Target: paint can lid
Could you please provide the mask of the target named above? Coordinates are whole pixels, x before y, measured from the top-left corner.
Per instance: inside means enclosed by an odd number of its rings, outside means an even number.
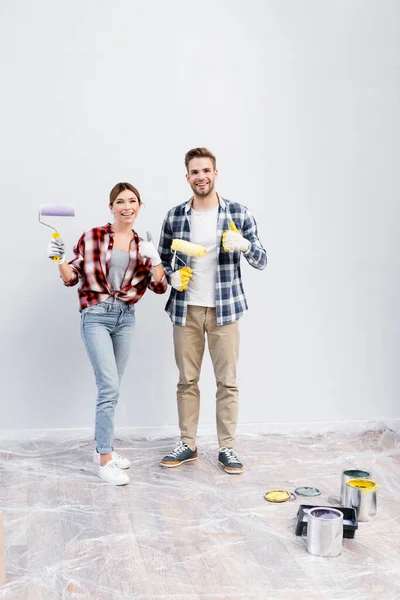
[[[317,488],[313,487],[309,487],[305,486],[307,487],[299,487],[294,490],[294,491],[296,495],[307,496],[311,497],[312,496],[316,496],[321,494],[320,490]]]
[[[346,482],[348,486],[359,489],[364,493],[367,492],[376,491],[377,487],[378,487],[376,483],[367,479],[352,479]]]
[[[264,494],[264,499],[268,501],[268,502],[279,503],[285,502],[290,499],[291,499],[291,494],[288,492],[284,490],[270,490]]]

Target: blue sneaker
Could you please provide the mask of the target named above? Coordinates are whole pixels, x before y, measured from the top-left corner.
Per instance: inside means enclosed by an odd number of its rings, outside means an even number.
[[[165,456],[160,462],[161,465],[165,467],[176,467],[186,462],[190,462],[195,460],[198,458],[197,447],[193,450],[186,444],[180,441],[176,448],[169,454]]]
[[[225,471],[230,474],[241,474],[244,470],[244,466],[240,461],[235,451],[231,448],[221,447],[218,458],[218,462],[223,466]]]

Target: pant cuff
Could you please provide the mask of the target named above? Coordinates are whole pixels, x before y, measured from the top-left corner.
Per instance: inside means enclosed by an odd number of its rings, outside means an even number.
[[[181,442],[190,446],[192,446],[196,447],[196,441],[192,439],[185,437],[181,437]]]
[[[111,454],[113,451],[113,449],[109,447],[105,447],[101,448],[96,448],[97,452],[100,454]]]

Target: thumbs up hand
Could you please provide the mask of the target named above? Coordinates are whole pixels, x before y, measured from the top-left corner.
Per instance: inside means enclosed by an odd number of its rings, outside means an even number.
[[[160,256],[152,242],[152,237],[150,233],[151,232],[147,232],[147,241],[141,240],[139,243],[139,251],[140,255],[144,258],[149,258],[152,262],[152,267],[156,267],[162,263]]]
[[[229,225],[229,231],[224,232],[222,239],[222,246],[226,252],[232,252],[237,251],[246,252],[250,246],[250,242],[240,234],[232,220]]]

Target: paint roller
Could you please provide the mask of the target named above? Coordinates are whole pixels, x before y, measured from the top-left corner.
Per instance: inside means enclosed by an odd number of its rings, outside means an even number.
[[[202,258],[206,255],[207,249],[201,245],[179,239],[174,238],[172,241],[171,248],[175,254],[176,258],[185,264],[183,260],[178,256],[177,257],[176,252],[180,252],[189,256],[197,257]]]
[[[42,204],[39,209],[39,222],[44,225],[54,230],[52,236],[55,240],[60,237],[60,233],[52,226],[45,222],[40,219],[44,216],[59,217],[75,217],[75,205],[48,204]],[[60,258],[56,256],[52,258],[54,262],[59,262]]]

